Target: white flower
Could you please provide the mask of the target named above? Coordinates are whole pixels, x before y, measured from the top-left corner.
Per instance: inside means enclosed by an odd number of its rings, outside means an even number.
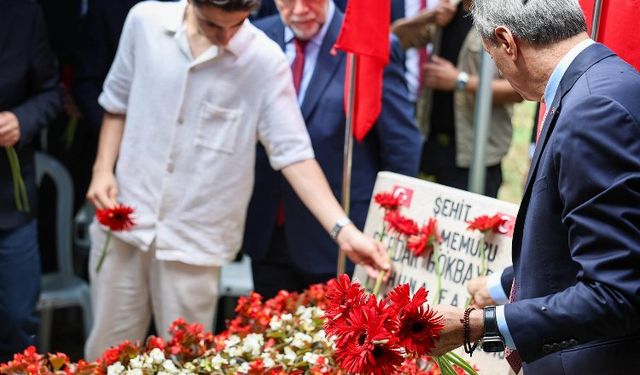
[[[268,369],[275,366],[275,362],[268,353],[263,353],[261,357],[265,368]]]
[[[311,343],[312,339],[312,337],[304,333],[300,332],[296,332],[294,335],[294,338],[291,344],[293,346],[299,348],[303,348],[307,346],[307,344]]]
[[[133,369],[126,372],[127,375],[144,375],[143,371],[141,369],[137,368],[135,369]]]
[[[234,357],[238,357],[242,356],[243,352],[242,348],[241,347],[231,346],[233,347],[228,347],[224,349],[224,353],[228,354],[228,356],[232,358]]]
[[[315,365],[320,355],[310,352],[306,352],[303,357],[303,361],[307,362],[311,366]]]
[[[240,337],[236,335],[231,335],[226,341],[225,339],[225,344],[227,347],[231,347],[236,345],[240,343],[241,341]]]
[[[292,321],[293,319],[293,318],[292,314],[288,313],[281,315],[281,320],[284,322],[288,321]]]
[[[129,363],[129,368],[132,369],[140,369],[144,367],[144,357],[140,356],[135,356],[137,357],[132,358]]]
[[[289,347],[285,347],[284,350],[284,359],[292,363],[294,362],[297,357],[296,353]]]
[[[214,369],[219,370],[221,369],[222,365],[227,364],[228,364],[228,361],[223,357],[218,354],[211,359],[211,364]]]
[[[250,369],[250,365],[248,362],[244,362],[238,367],[237,371],[241,373],[248,373]]]
[[[316,318],[323,318],[325,315],[325,311],[317,307],[313,307],[313,317]]]
[[[166,359],[162,350],[158,348],[154,348],[149,354],[149,358],[151,359],[153,363],[158,364],[160,364]]]
[[[179,372],[179,371],[174,362],[168,359],[162,363],[162,368],[168,372],[174,374]]]
[[[125,369],[123,365],[119,362],[115,362],[114,364],[110,365],[107,369],[107,375],[119,375],[123,373]]]
[[[243,352],[248,353],[255,357],[259,355],[262,350],[262,347],[264,343],[264,338],[262,334],[251,333],[246,336],[243,341],[242,348]]]
[[[276,331],[281,329],[282,327],[282,321],[277,316],[273,316],[270,321],[269,325],[271,330],[275,330]]]

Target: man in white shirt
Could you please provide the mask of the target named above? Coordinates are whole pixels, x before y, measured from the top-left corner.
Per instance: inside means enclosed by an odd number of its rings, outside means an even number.
[[[165,333],[173,320],[179,317],[211,327],[215,312],[219,267],[233,259],[241,244],[244,221],[253,183],[256,142],[261,141],[268,153],[272,167],[282,172],[302,200],[352,261],[366,265],[372,273],[388,266],[384,250],[380,244],[365,236],[350,222],[334,197],[316,161],[297,102],[287,61],[280,48],[246,20],[252,10],[260,4],[257,0],[192,0],[175,3],[142,2],[134,7],[127,18],[116,57],[99,100],[105,111],[93,179],[86,197],[99,208],[113,207],[117,202],[135,207],[136,225],[130,232],[114,233],[102,269],[96,273],[95,267],[106,236],[95,224],[92,229],[93,246],[90,258],[92,293],[95,321],[85,349],[87,360],[96,359],[104,349],[123,340],[143,340],[153,312],[157,333]]]

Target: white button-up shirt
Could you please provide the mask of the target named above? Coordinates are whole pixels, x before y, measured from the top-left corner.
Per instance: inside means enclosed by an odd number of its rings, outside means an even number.
[[[221,265],[232,259],[240,247],[247,208],[253,187],[256,143],[260,141],[267,149],[273,169],[280,169],[288,165],[315,157],[297,102],[289,66],[281,48],[246,20],[226,47],[212,47],[194,59],[190,51],[184,21],[186,1],[176,3],[142,2],[135,6],[127,17],[116,56],[98,102],[110,113],[127,114],[116,170],[120,202],[135,207],[136,226],[129,232],[113,233],[119,238],[144,250],[155,240],[157,258],[199,265]]]

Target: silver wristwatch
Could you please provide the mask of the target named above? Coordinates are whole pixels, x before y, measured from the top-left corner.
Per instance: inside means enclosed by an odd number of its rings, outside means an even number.
[[[456,81],[456,90],[459,91],[464,91],[469,80],[469,74],[463,71],[461,71],[458,75]]]
[[[336,223],[333,227],[329,233],[331,238],[335,241],[337,241],[337,238],[340,232],[344,227],[352,222],[348,217],[344,217],[339,219],[338,219]]]

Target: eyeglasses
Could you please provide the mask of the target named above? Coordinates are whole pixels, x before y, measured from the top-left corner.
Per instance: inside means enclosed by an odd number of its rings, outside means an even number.
[[[278,0],[284,5],[291,5],[298,1],[301,1],[306,4],[320,4],[325,2],[328,0]]]

